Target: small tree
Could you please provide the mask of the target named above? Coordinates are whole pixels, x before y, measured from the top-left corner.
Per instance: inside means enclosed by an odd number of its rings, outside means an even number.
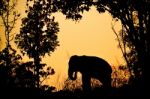
[[[27,5],[28,10],[24,11],[27,13],[27,17],[26,17],[22,19],[22,23],[20,31],[20,32],[21,33],[16,35],[15,43],[17,44],[18,48],[20,48],[22,53],[28,55],[29,57],[34,59],[34,75],[36,75],[35,83],[35,87],[39,88],[40,86],[40,76],[41,76],[46,73],[43,71],[43,67],[46,65],[40,65],[41,58],[43,55],[44,57],[47,52],[50,55],[55,49],[59,44],[58,45],[57,36],[57,32],[59,31],[58,24],[58,23],[54,21],[55,18],[51,16],[52,12],[50,5],[51,7],[51,2],[50,2],[46,0],[34,0],[33,5],[30,5],[28,0]]]
[[[122,28],[119,32],[119,33],[116,32],[114,26],[115,25],[112,25],[112,29],[115,34],[117,38],[118,44],[119,49],[120,47],[124,60],[125,58],[126,64],[127,65],[131,78],[133,78],[137,77],[141,75],[140,72],[140,70],[138,66],[139,66],[138,64],[137,53],[134,46],[130,40],[128,36],[127,32],[124,28],[123,26]],[[115,21],[117,21],[116,19]]]
[[[0,3],[0,15],[2,22],[4,30],[6,41],[6,46],[0,53],[0,82],[2,86],[3,87],[8,86],[6,87],[11,86],[13,86],[15,81],[14,78],[14,69],[18,66],[19,62],[19,61],[21,58],[21,56],[17,54],[16,55],[16,50],[13,49],[10,43],[13,39],[14,38],[14,34],[12,34],[12,30],[14,27],[17,20],[20,15],[21,14],[18,14],[15,8],[16,4],[17,4],[17,0],[1,0]]]
[[[10,44],[10,43],[13,39],[14,38],[14,34],[11,34],[11,32],[14,27],[17,20],[20,15],[20,13],[19,15],[15,9],[16,3],[17,5],[17,0],[5,0],[7,1],[2,0],[0,3],[1,3],[0,6],[1,4],[0,12],[0,16],[2,20],[3,26],[5,31],[6,45],[5,53],[7,57],[6,58],[6,65],[9,66],[10,62],[11,62],[8,56],[9,56],[9,51],[15,51],[14,50],[14,49],[12,50],[12,48]]]
[[[10,50],[8,56],[7,54],[8,50],[7,48],[3,49],[0,53],[0,87],[4,87],[3,88],[7,87],[11,87],[13,86],[14,88],[15,84],[15,78],[16,80],[15,75],[16,74],[15,69],[19,67],[21,56],[17,54],[16,55],[16,51],[10,47],[9,48]],[[8,58],[10,60],[9,64],[7,63],[8,59],[7,61]]]

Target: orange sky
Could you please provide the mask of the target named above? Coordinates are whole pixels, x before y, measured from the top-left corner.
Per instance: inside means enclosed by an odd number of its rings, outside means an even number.
[[[60,46],[55,50],[56,51],[50,55],[52,56],[46,56],[43,60],[43,62],[45,62],[49,65],[53,67],[55,69],[56,73],[55,75],[51,76],[50,80],[47,80],[46,83],[56,86],[58,88],[62,86],[63,82],[67,77],[67,72],[68,66],[67,64],[70,56],[73,55],[91,55],[101,57],[108,61],[111,65],[115,65],[116,66],[123,63],[123,61],[120,49],[117,46],[117,44],[116,37],[111,28],[112,17],[107,13],[99,14],[93,6],[92,9],[88,12],[84,13],[83,18],[83,19],[78,22],[75,22],[71,20],[66,20],[64,16],[60,13],[56,13],[55,15],[60,27],[60,32],[58,33],[58,37],[60,44]],[[18,7],[18,12],[21,12],[22,17],[24,16],[23,12],[24,13],[25,3],[23,0],[19,0]],[[2,41],[1,43],[3,46],[5,42],[4,37],[4,33],[2,27],[0,27],[0,36],[2,37]],[[19,27],[21,22],[20,19],[19,19],[15,28],[12,32],[13,33],[19,32]],[[120,29],[120,26],[118,22],[115,29],[118,30]],[[17,45],[13,44],[14,48],[15,47]]]

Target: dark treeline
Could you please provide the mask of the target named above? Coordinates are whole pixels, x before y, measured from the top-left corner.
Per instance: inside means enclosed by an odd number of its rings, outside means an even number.
[[[54,17],[51,16],[52,11],[50,10],[48,2],[34,1],[33,6],[29,6],[29,3],[33,3],[32,1],[27,1],[26,4],[27,8],[25,12],[28,16],[24,18],[22,18],[22,22],[20,30],[20,32],[15,35],[12,32],[12,30],[15,26],[16,22],[20,16],[20,15],[21,14],[16,11],[17,0],[2,0],[0,3],[1,7],[0,10],[0,14],[3,24],[3,26],[5,34],[6,44],[5,42],[5,47],[0,53],[0,89],[2,92],[5,88],[6,92],[11,89],[19,89],[23,91],[22,89],[29,89],[37,91],[34,89],[41,90],[47,90],[51,91],[51,90],[55,89],[55,87],[47,85],[43,85],[43,81],[50,75],[53,75],[55,72],[53,68],[43,63],[40,63],[45,55],[46,54],[51,54],[59,44],[58,45],[57,36],[57,32],[59,31],[58,24],[58,23],[54,21]],[[20,50],[22,54],[21,55],[17,54],[17,51],[11,45],[12,40],[13,42],[14,40],[17,46]],[[23,62],[21,61],[24,55],[27,55],[28,57],[33,59],[33,61]],[[45,71],[44,67],[48,67]],[[43,27],[47,28],[43,30]]]
[[[131,75],[129,84],[124,86],[119,89],[115,89],[112,93],[117,93],[126,96],[126,92],[129,95],[139,95],[145,92],[145,90],[149,85],[149,81],[147,75],[149,75],[148,68],[150,64],[149,62],[150,58],[150,15],[150,0],[73,0],[75,1],[69,0],[27,0],[26,4],[27,8],[25,12],[28,16],[24,18],[23,17],[20,32],[14,37],[12,30],[14,27],[18,18],[20,17],[20,13],[17,13],[16,8],[17,0],[0,0],[0,16],[3,23],[3,26],[5,30],[6,45],[4,49],[0,53],[0,90],[12,88],[20,88],[24,89],[28,88],[35,89],[51,90],[55,88],[54,87],[42,85],[42,81],[48,77],[46,76],[52,75],[56,72],[49,66],[45,72],[43,68],[47,65],[41,63],[42,59],[46,54],[50,54],[54,51],[57,46],[59,46],[57,38],[57,34],[59,31],[58,23],[55,22],[55,18],[51,13],[59,12],[63,13],[66,17],[66,19],[72,19],[73,21],[77,21],[82,19],[82,14],[86,11],[90,10],[91,6],[95,6],[100,14],[108,11],[115,21],[121,21],[122,28],[118,34],[115,30],[112,23],[112,28],[117,37],[118,42],[124,58],[126,62],[126,66],[129,70]],[[16,50],[11,46],[11,41],[15,41],[18,48],[21,51],[22,55],[17,54]],[[34,60],[25,63],[21,62],[23,55],[25,55]],[[64,95],[65,90],[64,92],[58,92],[58,96],[61,96],[60,93]],[[30,5],[31,1],[33,4],[33,6]],[[47,28],[43,30],[43,27]],[[97,91],[101,93],[101,90]],[[93,94],[96,95],[96,93]]]

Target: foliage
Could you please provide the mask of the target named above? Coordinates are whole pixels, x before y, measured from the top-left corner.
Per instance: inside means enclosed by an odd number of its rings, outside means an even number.
[[[15,70],[19,65],[19,61],[21,58],[21,56],[15,53],[17,52],[9,46],[10,47],[8,47],[4,49],[0,52],[0,86],[2,87],[6,87],[10,86],[11,87],[15,85],[15,78],[14,73],[15,75]],[[8,49],[10,53],[9,54],[7,53],[8,51]],[[9,62],[7,61],[10,60]]]
[[[16,35],[15,42],[20,49],[23,55],[25,54],[29,56],[29,58],[33,58],[34,60],[34,75],[36,75],[35,86],[39,88],[40,84],[40,76],[45,77],[43,76],[48,74],[47,73],[43,71],[43,69],[45,65],[41,64],[40,65],[41,57],[42,56],[44,57],[46,53],[51,54],[59,44],[58,45],[57,34],[58,30],[59,32],[58,23],[54,21],[56,19],[51,15],[52,13],[52,11],[50,7],[51,6],[51,2],[49,2],[46,0],[40,0],[30,1],[28,0],[26,5],[27,5],[28,10],[24,11],[27,13],[27,17],[23,18],[22,21],[20,32],[20,33]],[[33,5],[30,5],[32,1]]]
[[[139,72],[141,72],[137,70],[140,68],[137,68],[138,64],[137,53],[134,46],[129,39],[127,34],[125,30],[123,29],[121,29],[119,33],[116,32],[113,26],[112,27],[112,28],[114,32],[116,35],[118,43],[118,47],[120,48],[122,53],[127,65],[131,76],[133,77],[137,77]]]
[[[2,15],[2,14],[5,10],[5,4],[4,0],[1,0],[0,3],[0,15]]]
[[[13,39],[14,38],[14,34],[11,34],[12,30],[14,27],[17,19],[19,18],[20,14],[18,14],[15,8],[16,4],[17,4],[17,0],[1,0],[0,3],[0,17],[1,17],[3,26],[5,31],[4,33],[5,33],[6,42],[6,46],[0,53],[0,75],[1,73],[0,78],[1,78],[0,81],[1,87],[5,87],[12,86],[10,87],[14,86],[15,82],[15,75],[14,77],[15,70],[18,66],[19,65],[19,61],[21,58],[21,56],[16,53],[16,49],[15,51],[10,44],[10,43]]]
[[[27,4],[28,10],[28,11],[26,10],[27,15],[28,16],[22,19],[22,23],[20,32],[21,33],[16,36],[16,43],[21,50],[22,53],[25,54],[26,54],[31,58],[35,57],[35,54],[37,51],[40,56],[44,56],[46,53],[50,53],[49,54],[54,51],[57,45],[58,47],[57,34],[58,30],[59,32],[58,23],[54,21],[55,19],[55,18],[51,16],[51,12],[52,12],[50,8],[47,7],[50,5],[50,4],[44,0],[45,1],[38,0],[40,1],[35,1],[32,7]]]
[[[9,46],[8,49],[7,48],[3,49],[0,53],[0,88],[13,88],[11,87],[16,88],[14,87],[19,88],[17,87],[24,88],[34,88],[35,84],[35,79],[36,75],[34,75],[34,67],[35,67],[32,61],[27,62],[23,63],[21,62],[22,58],[19,54],[17,54],[16,50],[15,50]],[[55,73],[53,68],[48,67],[47,70],[43,71],[41,71],[41,76],[43,77],[42,81],[44,81],[49,75],[53,75]],[[52,87],[48,87],[50,86],[44,87],[42,86],[42,89],[45,90],[51,90],[55,89]],[[9,59],[10,60],[9,65],[7,64],[7,60],[5,59]],[[8,56],[7,49],[10,52]],[[47,65],[45,64],[40,64],[43,65]],[[40,83],[42,84],[42,82]]]
[[[0,53],[0,87],[3,88],[19,88],[17,87],[26,88],[34,88],[37,80],[36,78],[37,76],[35,73],[35,62],[30,61],[25,63],[21,62],[22,58],[17,52],[16,50],[12,48],[11,44],[11,40],[12,42],[14,38],[14,34],[12,34],[12,30],[14,27],[16,22],[20,15],[21,14],[18,14],[15,8],[17,3],[17,0],[3,0],[1,1],[0,2],[0,17],[2,18],[3,26],[5,30],[6,46]],[[41,34],[42,40],[40,43],[46,45],[41,47],[46,48],[45,53],[50,50],[53,51],[58,44],[57,37],[55,34],[55,32],[59,31],[57,22],[53,22],[54,20],[54,18],[48,19],[50,18],[48,13],[43,13],[44,11],[43,12],[41,8],[41,12],[43,15],[47,15],[47,17],[41,18],[41,20],[39,24],[43,27],[42,23],[43,24],[47,24],[43,26],[45,27],[43,34]],[[39,76],[42,77],[40,82],[38,83],[42,85],[42,83],[49,75],[53,75],[55,72],[53,68],[49,67],[45,70],[46,69],[42,68],[46,66],[46,64],[42,64],[39,62],[40,69],[39,72]],[[48,88],[49,90],[53,90],[55,88],[49,86],[45,87],[42,86],[42,89],[46,90]],[[37,6],[38,2],[37,1],[35,5],[37,9]],[[36,11],[36,15],[40,12]],[[29,16],[31,15],[33,10],[32,10]],[[42,15],[37,18],[42,17],[44,17]],[[44,56],[44,52],[43,51],[42,56]],[[41,28],[38,30],[42,29],[44,28]],[[52,47],[48,48],[50,46],[49,45]],[[39,50],[38,51],[41,53]]]
[[[112,77],[112,87],[118,88],[123,86],[124,85],[129,83],[129,80],[130,76],[131,76],[129,71],[127,67],[125,66],[120,66],[118,67],[112,66],[113,70]]]
[[[11,34],[12,29],[13,29],[18,18],[19,18],[20,14],[18,13],[17,12],[15,7],[17,3],[17,0],[5,0],[7,1],[2,0],[1,3],[2,1],[2,5],[0,17],[1,17],[4,29],[5,29],[5,33],[6,41],[6,43],[7,41],[6,46],[9,46],[10,41],[12,41],[14,37],[14,34]]]
[[[17,4],[17,0],[5,0],[7,1],[2,0],[1,3],[1,7],[0,9],[1,13],[0,11],[0,16],[2,20],[2,24],[3,24],[2,26],[4,27],[6,42],[6,47],[2,52],[2,54],[6,54],[4,55],[5,57],[6,66],[10,66],[11,64],[12,61],[9,55],[12,55],[10,51],[13,51],[13,54],[16,53],[14,49],[11,47],[10,43],[13,39],[14,38],[14,34],[11,34],[12,30],[14,27],[17,19],[19,18],[20,14],[18,14],[15,8],[16,4]],[[12,67],[8,67],[10,68]]]

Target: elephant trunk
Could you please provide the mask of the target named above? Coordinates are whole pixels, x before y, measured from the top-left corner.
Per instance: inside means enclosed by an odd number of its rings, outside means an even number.
[[[76,80],[77,76],[77,72],[69,70],[68,73],[70,79],[72,80]]]

